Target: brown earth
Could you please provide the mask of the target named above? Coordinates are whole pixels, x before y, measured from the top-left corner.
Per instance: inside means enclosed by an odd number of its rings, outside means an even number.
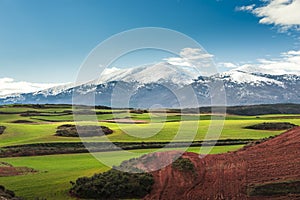
[[[152,191],[143,199],[148,200],[204,200],[269,200],[273,199],[277,200],[294,199],[300,199],[300,154],[300,126],[286,132],[270,140],[263,141],[259,144],[248,146],[238,151],[224,154],[210,155],[200,158],[198,154],[185,152],[182,157],[190,159],[195,167],[195,171],[179,171],[175,169],[170,165],[158,171],[152,172],[155,180]],[[263,184],[292,182],[297,181],[293,184],[297,192],[293,194],[283,194],[265,196],[249,195],[254,189]],[[159,164],[173,158],[178,152],[161,152],[155,154],[156,162],[152,162],[152,166],[148,165],[140,166],[140,168],[152,169],[154,164]]]
[[[8,163],[4,162],[0,162],[0,177],[14,176],[26,174],[31,173],[36,173],[37,171],[31,168],[25,167],[15,167],[12,165]]]

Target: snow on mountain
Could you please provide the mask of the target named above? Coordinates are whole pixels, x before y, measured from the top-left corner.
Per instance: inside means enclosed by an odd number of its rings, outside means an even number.
[[[40,94],[45,96],[52,95],[56,95],[67,90],[72,88],[76,86],[76,84],[74,83],[66,83],[68,84],[64,84],[53,87],[43,90],[38,91],[33,93],[33,95],[38,95]]]
[[[184,89],[191,86],[197,96],[199,102],[203,105],[210,105],[211,99],[210,88],[216,83],[221,81],[224,85],[228,105],[237,105],[271,103],[300,103],[300,76],[296,74],[280,74],[278,71],[269,73],[257,67],[241,67],[225,72],[209,76],[203,76],[194,68],[175,65],[164,62],[155,64],[126,69],[112,68],[105,69],[98,80],[91,81],[85,84],[76,84],[74,83],[58,86],[32,93],[18,95],[0,99],[0,104],[19,103],[72,103],[73,93],[87,97],[95,94],[96,104],[101,105],[111,106],[111,97],[117,85],[121,86],[126,94],[131,93],[130,106],[135,107],[150,107],[154,104],[159,104],[165,107],[175,107],[179,105],[174,94],[177,92],[183,94]],[[120,107],[129,105],[123,105],[124,101],[120,97]]]
[[[180,85],[184,85],[192,83],[194,79],[195,79],[200,75],[196,68],[190,67],[173,65],[166,62],[161,62],[156,64],[137,67],[131,68],[126,69],[112,68],[105,69],[100,77],[97,82],[102,83],[113,81],[137,82],[145,84],[150,83],[169,82]]]
[[[246,84],[255,85],[266,84],[270,85],[272,84],[276,84],[283,87],[284,85],[283,83],[274,79],[269,78],[261,76],[260,75],[247,72],[243,71],[235,70],[230,70],[230,71],[219,74],[215,76],[216,78],[221,79],[224,81],[230,82],[234,82],[238,84]]]
[[[13,97],[20,98],[20,95],[28,93],[32,93],[33,96],[38,96],[42,95],[46,97],[47,96],[54,96],[67,91],[71,92],[73,88],[79,86],[78,91],[81,91],[81,93],[87,93],[96,90],[96,86],[100,84],[104,84],[115,81],[133,82],[138,83],[141,85],[145,84],[154,83],[171,83],[180,86],[186,85],[192,83],[194,79],[198,79],[199,73],[196,68],[191,67],[179,66],[173,65],[166,62],[159,63],[131,68],[106,68],[101,75],[98,80],[93,80],[85,84],[83,88],[82,88],[76,83],[58,84],[51,87],[44,88],[24,92],[20,91],[13,94],[0,95],[0,98]]]
[[[288,67],[287,69],[266,67],[261,65],[255,65],[245,64],[230,71],[238,71],[250,73],[258,73],[262,74],[277,75],[282,75],[289,74],[300,75],[300,72],[293,70],[288,70]]]

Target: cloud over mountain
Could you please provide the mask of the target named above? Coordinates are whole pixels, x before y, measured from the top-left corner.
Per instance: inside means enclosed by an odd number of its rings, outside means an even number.
[[[2,97],[10,94],[21,93],[27,93],[34,92],[50,88],[56,86],[60,85],[62,84],[52,83],[34,83],[23,81],[17,81],[11,78],[10,78],[4,77],[6,78],[0,78],[0,97]]]
[[[195,68],[197,70],[203,75],[211,75],[215,73],[217,73],[216,68],[214,64],[212,59],[215,55],[210,54],[203,49],[197,48],[183,48],[179,53],[179,57],[172,57],[166,58],[163,60],[172,65],[178,66],[191,67]]]
[[[237,65],[233,63],[228,62],[224,63],[219,63],[218,66],[220,67],[231,68],[235,68],[239,70],[250,72],[257,72],[276,75],[289,74],[295,74],[300,75],[300,49],[299,51],[291,50],[292,51],[285,52],[280,55],[280,57],[276,58],[268,59],[262,58],[264,59],[257,59],[257,62],[253,63],[249,63],[240,65]]]

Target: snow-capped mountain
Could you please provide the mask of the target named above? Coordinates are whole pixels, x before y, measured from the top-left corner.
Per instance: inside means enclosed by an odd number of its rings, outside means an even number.
[[[47,96],[52,95],[52,96],[62,93],[62,92],[67,90],[76,86],[76,84],[72,83],[68,83],[68,84],[56,86],[55,87],[51,87],[51,88],[35,92],[32,94],[36,95],[43,94],[41,95]]]
[[[205,91],[204,86],[208,84],[212,83],[216,81],[220,81],[224,86],[226,93],[226,97],[228,105],[262,104],[277,103],[300,103],[300,76],[291,74],[275,75],[265,74],[258,72],[248,73],[250,72],[240,71],[240,69],[236,69],[230,71],[214,75],[210,77],[200,77],[192,84],[196,91]]]
[[[172,65],[166,62],[161,62],[156,64],[137,67],[125,69],[115,68],[109,68],[105,69],[97,81],[97,83],[105,83],[113,81],[137,82],[144,84],[164,82],[168,82],[175,83],[179,85],[183,85],[192,83],[194,78],[195,80],[199,75],[199,71],[193,67],[189,67]]]
[[[98,79],[85,84],[77,85],[71,84],[55,87],[37,92],[17,95],[0,99],[0,104],[19,103],[72,103],[73,94],[84,97],[87,101],[82,103],[88,102],[88,98],[96,98],[96,104],[110,106],[112,97],[117,90],[121,91],[118,100],[118,106],[143,107],[150,107],[155,104],[159,104],[165,107],[180,107],[177,94],[182,94],[183,98],[190,98],[188,94],[183,91],[188,88],[192,88],[197,97],[200,105],[211,105],[211,87],[217,82],[223,84],[226,94],[226,100],[228,105],[235,105],[273,103],[300,103],[300,76],[296,74],[265,73],[263,70],[243,67],[210,76],[202,76],[195,68],[189,67],[176,66],[166,63],[158,63],[156,64],[127,69],[120,69],[116,68],[106,69]],[[128,105],[125,97],[130,96]]]
[[[226,82],[232,82],[238,84],[243,84],[258,85],[265,84],[270,85],[275,84],[279,86],[283,86],[283,83],[274,79],[265,77],[264,78],[263,74],[259,74],[251,73],[237,70],[234,70],[226,72],[212,76],[217,79],[222,80]]]

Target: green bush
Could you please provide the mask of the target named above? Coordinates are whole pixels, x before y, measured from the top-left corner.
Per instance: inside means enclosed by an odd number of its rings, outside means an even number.
[[[297,126],[297,125],[287,122],[265,122],[263,123],[252,125],[244,127],[248,129],[265,130],[284,130],[293,128]]]
[[[291,180],[289,181],[281,182],[267,183],[260,185],[256,185],[252,187],[250,187],[248,192],[250,196],[270,196],[281,195],[296,194],[300,194],[300,181],[298,180]]]
[[[6,200],[22,200],[22,198],[18,197],[16,197],[14,192],[5,188],[4,186],[0,185],[0,199],[3,200],[1,199]]]
[[[147,110],[136,109],[132,109],[134,110],[130,110],[130,113],[139,114],[149,113],[148,112]]]
[[[65,124],[58,127],[57,126],[56,136],[71,137],[79,137],[79,134],[80,132],[80,136],[83,137],[104,136],[103,135],[113,134],[112,133],[114,132],[112,130],[105,126],[77,126],[69,124]],[[78,134],[78,130],[79,132]]]
[[[153,184],[154,184],[154,180],[152,175],[148,173],[131,173],[119,171],[115,169],[112,169],[108,171],[100,174],[96,174],[91,177],[82,177],[77,179],[75,183],[70,182],[73,185],[70,191],[70,195],[85,199],[116,199],[137,198],[141,198],[150,192]]]
[[[179,157],[177,160],[173,161],[172,166],[172,168],[180,171],[189,171],[194,172],[195,170],[195,168],[193,164],[189,159],[185,158]]]
[[[5,126],[0,126],[0,135],[3,133],[6,128]]]

